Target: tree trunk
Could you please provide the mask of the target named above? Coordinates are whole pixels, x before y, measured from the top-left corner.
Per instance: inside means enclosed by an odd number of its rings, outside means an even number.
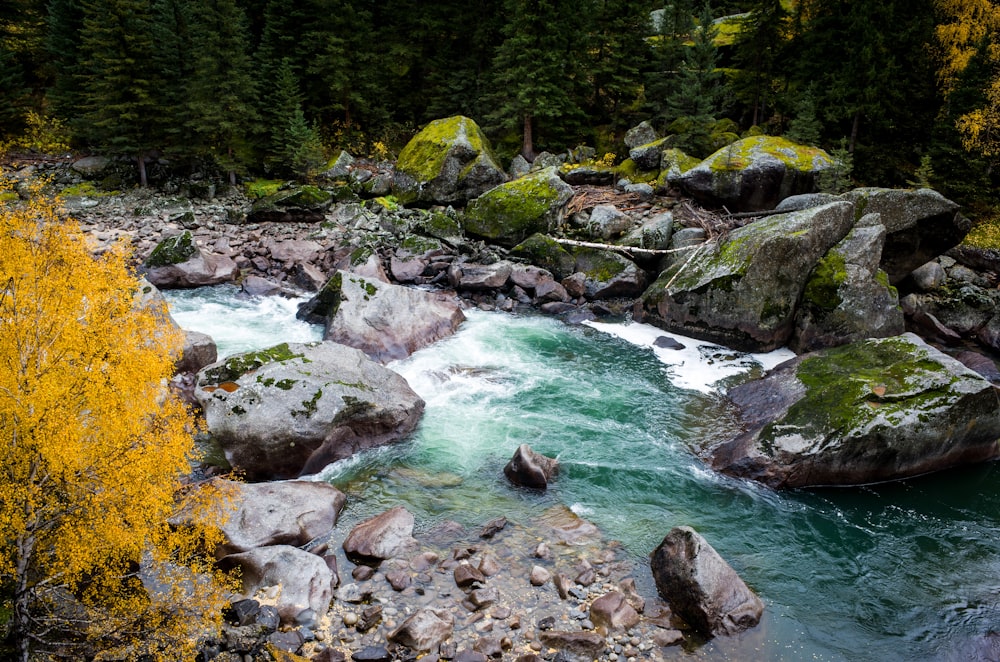
[[[523,141],[521,154],[528,162],[533,162],[536,156],[533,146],[532,121],[532,114],[527,111],[524,115],[523,134]]]
[[[856,141],[860,123],[861,113],[860,109],[855,112],[853,120],[851,133],[848,150],[852,155],[855,150]]]
[[[29,662],[31,622],[30,612],[31,592],[28,582],[30,560],[33,555],[34,539],[29,533],[19,537],[17,541],[18,550],[15,570],[16,574],[16,585],[14,591],[14,604],[13,633],[17,649],[17,659],[21,662]]]
[[[147,175],[145,161],[145,153],[140,153],[137,157],[137,161],[139,172],[140,186],[144,188],[148,185]]]

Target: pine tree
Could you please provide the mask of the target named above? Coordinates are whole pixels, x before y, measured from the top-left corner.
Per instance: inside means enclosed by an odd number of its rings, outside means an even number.
[[[802,96],[797,104],[794,118],[790,121],[788,130],[784,134],[788,139],[805,145],[820,145],[822,123],[819,121],[814,96],[811,90],[807,90]]]
[[[564,125],[580,119],[583,114],[580,106],[581,88],[584,83],[578,71],[582,56],[577,22],[587,16],[586,4],[564,0],[507,0],[505,8],[508,21],[503,31],[504,39],[493,62],[494,111],[488,115],[494,126],[509,130],[520,130],[522,138],[521,155],[532,161],[535,156],[535,133],[547,123]]]
[[[738,69],[733,85],[737,96],[742,98],[751,109],[751,124],[756,126],[766,121],[768,112],[774,112],[778,88],[784,75],[780,70],[783,60],[781,56],[787,37],[787,27],[788,15],[780,0],[757,0],[751,10],[740,23],[740,29],[735,42],[735,58]]]
[[[52,112],[58,117],[69,120],[74,119],[83,103],[83,99],[80,43],[84,13],[82,0],[49,0],[45,45],[49,63],[55,73],[53,83],[47,93],[47,98],[50,102]],[[71,127],[75,126],[76,122],[70,121]]]
[[[645,0],[598,0],[592,21],[592,42],[587,63],[587,74],[591,80],[592,94],[590,105],[590,121],[602,124],[609,121],[614,127],[621,128],[627,124],[626,114],[629,108],[633,108],[642,95],[640,65],[649,61],[651,57],[650,48],[646,40],[651,30],[649,2]]]
[[[12,53],[0,47],[0,138],[17,136],[23,129],[24,105],[27,95],[21,70]]]
[[[145,162],[152,152],[165,142],[164,129],[170,124],[169,109],[164,107],[158,95],[164,90],[151,55],[155,52],[152,8],[149,2],[142,0],[95,0],[84,5],[83,28],[80,33],[82,121],[78,125],[92,144],[111,153],[131,156],[136,159],[141,187],[148,184]]]
[[[686,43],[692,38],[695,28],[693,0],[676,0],[653,14],[653,26],[656,32],[654,43],[652,62],[652,70],[646,74],[645,92],[647,108],[655,122],[662,129],[675,118],[669,115],[667,101],[675,92],[676,86],[687,49]]]
[[[234,0],[206,0],[194,3],[191,12],[191,33],[192,71],[184,88],[187,122],[186,127],[191,136],[191,146],[195,154],[208,157],[227,172],[231,186],[236,184],[236,173],[245,173],[250,157],[250,140],[258,119],[254,105],[256,90],[250,53],[246,16]]]

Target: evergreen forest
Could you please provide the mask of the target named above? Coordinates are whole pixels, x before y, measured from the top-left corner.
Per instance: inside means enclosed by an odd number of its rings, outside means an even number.
[[[562,151],[584,144],[624,159],[623,133],[644,119],[698,158],[714,151],[720,135],[774,134],[851,155],[853,184],[887,186],[929,185],[964,204],[970,217],[994,216],[1000,179],[1000,4],[987,0],[711,0],[492,0],[476,2],[396,0],[5,0],[0,9],[0,140],[6,153],[69,151],[123,157],[136,164],[137,182],[155,184],[165,162],[175,169],[209,171],[221,178],[310,176],[342,149],[356,156],[390,159],[425,122],[462,113],[484,127],[500,157]]]

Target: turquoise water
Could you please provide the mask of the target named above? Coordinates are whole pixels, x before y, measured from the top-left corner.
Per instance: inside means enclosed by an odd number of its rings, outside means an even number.
[[[564,504],[601,527],[609,537],[622,541],[640,565],[673,525],[696,527],[768,605],[762,625],[739,638],[714,640],[692,655],[708,659],[825,660],[968,659],[970,642],[1000,624],[1000,475],[996,463],[898,483],[858,488],[778,492],[708,472],[691,449],[730,432],[735,424],[717,393],[674,385],[698,366],[670,367],[649,350],[593,328],[567,326],[549,318],[473,313],[457,335],[393,365],[427,402],[426,415],[412,440],[332,465],[321,476],[348,492],[347,519],[403,502],[424,529],[446,518],[477,526],[499,514],[526,523],[552,505]],[[502,467],[521,442],[561,460],[561,473],[545,494],[511,488],[502,475]],[[718,364],[723,353],[701,352],[706,365]]]

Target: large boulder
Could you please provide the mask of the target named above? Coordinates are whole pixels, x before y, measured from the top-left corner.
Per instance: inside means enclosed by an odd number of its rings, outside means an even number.
[[[575,272],[583,274],[585,278],[584,285],[585,297],[592,301],[624,297],[631,298],[639,296],[648,284],[648,278],[645,272],[629,259],[614,251],[585,247],[579,247],[572,251],[575,258]]]
[[[419,349],[454,333],[465,317],[458,303],[446,294],[421,290],[387,283],[377,279],[368,278],[346,271],[337,271],[307,307],[313,311],[313,321],[321,320],[325,324],[324,339],[360,349],[372,359],[383,363],[404,358]]]
[[[333,461],[345,458],[363,449],[398,441],[415,429],[425,404],[400,375],[369,359],[362,351],[336,343],[323,342],[307,344],[284,344],[260,351],[233,355],[198,372],[195,396],[203,408],[209,433],[220,444],[230,464],[244,471],[249,479],[289,478],[314,473]]]
[[[809,275],[822,256],[847,235],[854,222],[853,206],[845,202],[836,202],[822,207],[768,217],[729,233],[725,238],[691,249],[692,253],[674,262],[641,296],[642,319],[666,330],[707,340],[745,351],[769,351],[785,345],[793,332],[796,309]]]
[[[333,529],[345,504],[346,496],[339,490],[328,483],[308,481],[283,481],[263,483],[250,483],[223,481],[220,488],[228,503],[235,508],[218,524],[224,539],[216,551],[217,556],[224,556],[266,546],[285,545],[300,547],[330,533]]]
[[[859,188],[843,194],[841,198],[853,202],[859,214],[878,213],[887,233],[881,259],[881,268],[888,274],[890,283],[897,283],[914,270],[959,244],[971,227],[971,221],[961,214],[957,204],[930,189],[909,190],[905,189]]]
[[[671,609],[702,636],[735,635],[758,624],[763,612],[764,605],[732,568],[704,538],[690,527],[683,526],[672,529],[651,555],[651,568],[658,593],[670,603]]]
[[[774,209],[779,202],[789,196],[814,191],[818,173],[833,166],[834,160],[823,150],[798,144],[781,137],[767,136],[754,136],[740,140],[718,150],[695,167],[678,173],[668,180],[670,185],[677,186],[703,204],[712,207],[725,207],[732,212],[758,211]]]
[[[805,286],[802,300],[796,313],[795,332],[789,346],[798,353],[836,346],[868,338],[896,336],[904,332],[904,319],[895,288],[889,285],[888,276],[878,268],[886,233],[876,214],[869,214],[862,218],[845,238],[824,255],[813,269]]]
[[[397,158],[392,186],[393,193],[401,203],[448,204],[461,204],[506,181],[507,177],[492,155],[488,141],[478,125],[467,117],[456,116],[430,122],[404,147]]]
[[[330,207],[333,201],[332,195],[327,191],[311,185],[305,185],[281,190],[254,202],[246,220],[251,223],[270,222],[319,222],[323,220],[326,212]]]
[[[1000,455],[1000,413],[997,390],[981,376],[926,343],[912,333],[890,338],[867,340],[796,357],[772,370],[765,378],[733,388],[728,395],[737,408],[745,432],[708,450],[711,467],[728,474],[753,479],[774,487],[861,484],[897,479],[968,463],[991,459]]]
[[[402,506],[398,506],[362,522],[355,526],[345,539],[342,545],[347,557],[357,562],[377,562],[406,554],[414,549],[416,542],[412,535],[415,521],[413,515]]]
[[[276,605],[281,621],[287,624],[294,623],[298,615],[308,608],[317,614],[325,614],[331,603],[333,574],[322,557],[288,545],[276,545],[259,548],[225,557],[221,562],[222,568],[239,568],[242,584],[241,592],[249,598],[260,590],[275,586],[280,587]]]
[[[536,232],[545,234],[555,229],[563,218],[563,209],[572,196],[572,188],[561,179],[555,167],[550,167],[496,187],[470,202],[466,209],[464,228],[468,234],[511,247],[519,243]]]
[[[142,266],[143,275],[153,285],[162,289],[171,289],[195,287],[225,283],[233,281],[239,271],[235,262],[227,256],[207,253],[198,247],[190,231],[185,231],[161,241],[145,260]]]

